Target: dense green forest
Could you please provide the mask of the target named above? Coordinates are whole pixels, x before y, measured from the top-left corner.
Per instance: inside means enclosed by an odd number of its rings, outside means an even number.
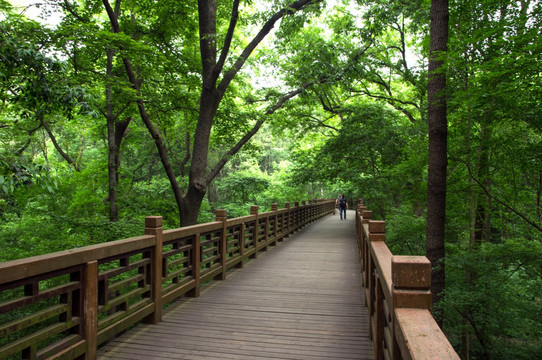
[[[434,310],[448,337],[463,359],[537,359],[542,350],[542,2],[533,0],[433,1],[447,6],[447,33],[442,50],[431,45],[431,1],[299,0],[240,1],[58,0],[0,2],[0,262],[142,234],[144,216],[163,215],[166,228],[214,220],[214,209],[227,208],[229,218],[248,214],[250,204],[267,211],[272,204],[335,196],[340,192],[353,199],[362,198],[377,218],[387,221],[387,243],[395,254],[425,255],[428,250],[427,231],[431,198],[431,109],[430,95],[445,99],[444,116],[447,146],[444,155],[445,196],[443,226],[445,259],[436,266],[445,271],[444,289]],[[428,69],[432,60],[439,66],[433,73],[445,80],[445,87],[432,94]]]

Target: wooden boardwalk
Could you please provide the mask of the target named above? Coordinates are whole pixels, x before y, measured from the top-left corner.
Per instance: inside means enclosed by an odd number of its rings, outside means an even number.
[[[258,259],[245,263],[244,268],[228,272],[226,280],[212,282],[202,289],[200,298],[183,298],[166,309],[161,323],[154,325],[140,325],[102,347],[98,353],[98,359],[313,359],[374,359],[373,346],[369,338],[368,312],[364,304],[354,222],[355,212],[349,211],[347,220],[340,220],[338,214],[328,216],[306,227],[267,252],[258,254]]]

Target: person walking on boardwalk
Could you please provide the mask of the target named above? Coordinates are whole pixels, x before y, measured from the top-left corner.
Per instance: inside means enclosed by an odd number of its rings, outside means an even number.
[[[337,206],[338,204],[340,214],[340,218],[342,221],[343,217],[343,213],[344,214],[344,218],[346,221],[346,210],[348,207],[347,201],[344,195],[340,194],[336,201]]]

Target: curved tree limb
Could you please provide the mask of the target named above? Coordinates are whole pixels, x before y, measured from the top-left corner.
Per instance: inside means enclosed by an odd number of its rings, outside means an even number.
[[[40,122],[42,126],[46,131],[50,138],[55,148],[62,157],[63,158],[71,165],[72,165],[77,172],[80,172],[80,168],[76,161],[75,161],[65,152],[63,150],[56,140],[56,138],[48,125],[44,120],[45,119],[41,118]]]
[[[184,195],[176,179],[176,177],[168,157],[167,150],[165,146],[160,133],[152,123],[148,114],[143,100],[141,96],[140,86],[141,82],[136,75],[129,58],[125,57],[123,61],[128,78],[132,86],[137,91],[137,99],[136,103],[142,120],[146,126],[156,146],[162,163],[167,176],[170,182],[177,204],[181,202]],[[113,32],[118,33],[120,30],[118,19],[108,0],[103,0],[103,3],[111,23]],[[120,1],[116,3],[118,7]]]
[[[239,0],[234,0],[232,9],[232,13],[230,19],[230,23],[225,39],[223,47],[221,53],[220,57],[213,71],[213,81],[216,81],[222,70],[230,48],[233,37],[234,31],[238,20],[239,10]]]
[[[206,179],[206,186],[215,178],[222,169],[229,159],[239,151],[242,147],[245,144],[256,134],[265,121],[266,120],[258,120],[250,131],[246,134],[223,156],[218,162],[207,176]],[[272,114],[282,107],[286,102],[302,92],[306,89],[315,84],[312,82],[303,85],[299,88],[288,93],[283,96],[272,106],[263,114],[266,116]]]

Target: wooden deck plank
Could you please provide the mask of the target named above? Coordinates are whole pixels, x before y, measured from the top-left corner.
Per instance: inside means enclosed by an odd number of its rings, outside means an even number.
[[[258,260],[247,262],[243,268],[229,272],[225,281],[215,281],[203,287],[200,298],[184,298],[165,309],[162,322],[154,325],[140,325],[98,350],[98,359],[208,359],[230,359],[234,360],[255,359],[267,360],[288,359],[374,359],[373,346],[369,338],[367,310],[364,305],[356,244],[353,214],[349,214],[349,220],[341,221],[337,215],[327,217],[305,228],[279,245],[259,254]]]

